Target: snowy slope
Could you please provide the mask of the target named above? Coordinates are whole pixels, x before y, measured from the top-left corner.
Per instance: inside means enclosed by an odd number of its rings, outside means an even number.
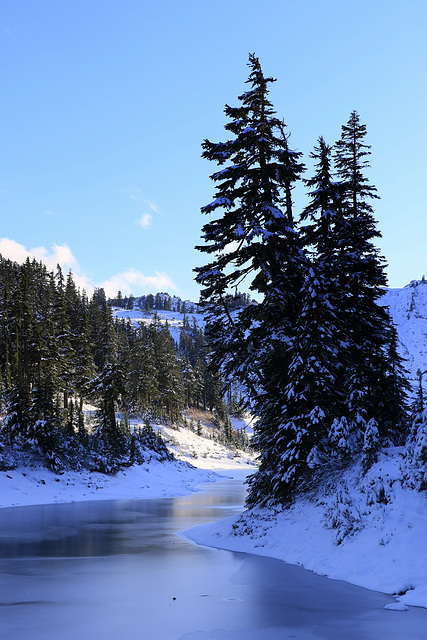
[[[415,384],[417,380],[417,370],[427,372],[427,281],[423,280],[419,281],[415,280],[402,289],[389,289],[382,298],[381,302],[388,307],[398,332],[400,352],[405,360],[405,367],[408,371],[411,383]],[[427,376],[426,376],[424,386],[427,386]]]
[[[158,424],[154,427],[161,432],[177,461],[160,462],[155,459],[122,470],[115,475],[108,475],[86,470],[75,471],[67,470],[58,474],[36,463],[28,467],[18,467],[12,470],[0,471],[0,507],[94,500],[113,499],[134,499],[184,495],[196,490],[196,484],[217,480],[217,472],[233,475],[233,470],[243,470],[251,474],[255,469],[255,457],[252,453],[233,450],[209,438],[208,428],[203,427],[203,435],[199,436],[190,429],[184,428],[172,428]]]
[[[238,519],[234,517],[187,531],[185,535],[199,543],[235,551],[242,551],[277,558],[291,564],[300,565],[319,574],[367,588],[395,595],[397,603],[387,607],[402,610],[408,605],[427,607],[427,553],[425,539],[427,524],[427,502],[425,494],[402,487],[402,452],[391,450],[383,453],[378,462],[364,476],[358,466],[349,469],[343,473],[339,487],[326,486],[315,496],[300,496],[288,508],[258,509],[244,512]],[[378,502],[380,491],[384,497]]]
[[[287,562],[300,565],[317,573],[395,595],[397,603],[387,606],[388,609],[404,610],[409,606],[427,607],[427,551],[425,541],[427,525],[427,501],[425,492],[414,491],[408,479],[408,462],[403,449],[395,448],[383,452],[378,461],[365,474],[358,465],[346,469],[336,486],[326,484],[316,496],[298,496],[293,504],[283,509],[256,509],[245,512],[239,519],[231,518],[187,532],[188,537],[202,544],[278,558]],[[391,289],[386,292],[381,302],[388,307],[397,329],[400,349],[412,385],[418,381],[417,371],[424,373],[423,384],[427,389],[427,280],[412,282],[402,289]]]
[[[133,324],[150,324],[156,316],[162,324],[168,323],[171,335],[175,342],[178,343],[180,334],[184,321],[184,316],[181,312],[162,310],[148,312],[135,306],[133,310],[129,310],[116,307],[112,309],[114,318],[122,318],[131,320]],[[191,326],[195,320],[197,327],[204,328],[204,319],[202,314],[196,312],[187,314],[186,317]]]

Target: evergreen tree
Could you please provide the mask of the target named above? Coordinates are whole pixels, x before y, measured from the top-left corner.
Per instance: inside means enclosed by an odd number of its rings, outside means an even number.
[[[158,325],[154,331],[143,325],[137,328],[129,321],[114,321],[103,289],[96,289],[90,303],[76,288],[70,271],[65,280],[60,268],[50,273],[42,263],[27,261],[22,266],[0,257],[0,411],[5,414],[1,423],[0,444],[15,450],[43,456],[48,465],[55,469],[68,464],[78,469],[83,463],[105,471],[113,471],[132,460],[140,461],[134,437],[132,444],[127,411],[167,411],[170,420],[176,420],[183,405],[183,388],[181,362],[167,326]],[[94,432],[86,428],[83,400],[89,398],[98,408]],[[125,412],[123,423],[117,424],[115,413],[118,408]],[[134,449],[133,457],[126,452],[132,445]]]
[[[132,391],[133,395],[135,408],[139,412],[144,412],[148,411],[154,407],[158,393],[158,383],[154,347],[154,342],[152,338],[152,332],[144,325],[140,325],[137,334],[137,338],[131,360],[131,374],[133,382],[133,387]],[[128,375],[127,380],[131,381]]]
[[[167,323],[163,326],[157,316],[156,316],[149,329],[153,343],[153,351],[156,370],[157,390],[157,405],[165,410],[167,416],[172,424],[183,406],[184,398],[184,394],[181,367],[176,352],[176,345],[170,333]]]
[[[293,490],[302,477],[308,477],[327,447],[328,437],[332,422],[343,413],[339,379],[344,367],[342,348],[343,332],[339,318],[340,292],[337,286],[337,246],[334,228],[341,207],[340,188],[332,179],[330,164],[331,150],[322,137],[311,156],[315,161],[316,170],[313,178],[305,180],[311,200],[303,212],[302,219],[309,218],[311,223],[302,228],[302,235],[306,250],[306,275],[300,294],[302,305],[294,326],[294,338],[289,350],[291,359],[284,387],[285,403],[282,412],[284,427],[281,437],[283,443],[287,442],[285,451],[282,455],[280,469],[283,497]]]
[[[378,427],[376,420],[372,417],[368,422],[364,434],[364,441],[362,451],[362,467],[365,472],[377,461],[378,455],[381,445]]]
[[[82,302],[78,320],[76,340],[75,341],[74,379],[75,390],[80,399],[78,408],[79,416],[82,416],[84,399],[88,392],[88,383],[95,377],[95,364],[91,346],[89,318],[88,317],[87,305]]]
[[[329,448],[336,461],[337,459],[340,467],[343,462],[349,461],[354,451],[354,444],[351,440],[351,436],[349,428],[348,422],[345,416],[340,417],[342,418],[335,418],[328,433]]]
[[[204,304],[207,322],[206,332],[212,351],[212,366],[223,370],[226,379],[237,377],[256,395],[256,388],[264,380],[259,368],[258,356],[268,334],[287,323],[291,324],[297,313],[297,286],[291,282],[298,272],[300,256],[292,216],[292,188],[303,168],[299,153],[290,150],[284,123],[278,119],[268,98],[269,86],[274,80],[264,76],[258,58],[253,54],[249,58],[250,73],[248,82],[251,88],[239,97],[242,106],[234,108],[226,105],[225,112],[230,121],[224,128],[235,137],[223,143],[215,143],[205,140],[203,144],[203,157],[225,167],[214,173],[211,178],[217,184],[215,200],[201,209],[205,215],[221,210],[222,216],[203,226],[204,245],[197,247],[201,251],[214,256],[214,260],[203,267],[196,268],[198,283],[202,285],[201,299]],[[236,315],[230,310],[229,293],[242,281],[263,298],[262,304],[248,307]]]
[[[288,419],[283,420],[284,400],[279,391],[287,384],[295,322],[301,308],[299,295],[305,272],[305,260],[295,226],[292,209],[292,190],[303,169],[299,153],[290,149],[284,123],[276,117],[268,95],[273,78],[264,76],[258,58],[253,54],[249,58],[250,75],[247,81],[251,88],[239,97],[241,105],[235,108],[226,106],[225,112],[230,121],[224,128],[235,136],[224,143],[213,143],[207,140],[203,144],[203,157],[226,166],[211,176],[217,184],[216,199],[201,209],[203,213],[222,212],[222,216],[204,225],[203,229],[205,244],[198,249],[214,256],[214,260],[205,266],[196,269],[198,282],[203,286],[201,298],[206,310],[206,332],[212,351],[212,365],[223,372],[228,383],[237,378],[248,390],[251,403],[259,418],[256,429],[255,445],[260,451],[260,465],[258,473],[252,477],[249,503],[257,503],[269,498],[280,499],[286,491],[287,479],[282,484],[282,458],[290,448],[300,448],[296,432],[288,427]],[[244,281],[260,300],[258,304],[247,306],[235,313],[230,306],[231,291]]]
[[[384,426],[381,430],[383,437],[398,445],[403,444],[408,433],[409,416],[408,409],[408,398],[411,388],[404,360],[398,350],[398,337],[396,327],[390,318],[386,339],[386,346],[381,371],[384,378],[383,391],[378,406],[378,413],[377,422]]]
[[[102,370],[106,363],[116,362],[117,350],[116,335],[112,313],[111,306],[106,299],[104,289],[99,289],[95,291],[88,308],[90,330],[90,337],[92,345],[92,350],[95,364],[98,370]]]
[[[74,373],[74,359],[75,353],[72,345],[73,339],[71,328],[72,312],[74,312],[72,295],[73,297],[73,293],[70,279],[67,280],[67,285],[68,299],[67,299],[63,274],[59,264],[57,268],[55,294],[53,304],[53,320],[55,328],[56,338],[55,342],[56,352],[57,374],[58,391],[61,391],[63,395],[63,406],[64,422],[67,423],[67,414],[70,394],[72,387],[72,381]]]
[[[92,389],[92,393],[98,398],[100,405],[96,415],[96,425],[94,436],[98,451],[102,457],[100,470],[109,472],[117,470],[117,459],[124,454],[125,439],[124,435],[119,428],[116,417],[116,407],[119,397],[123,390],[123,378],[122,373],[118,367],[108,362],[99,374],[91,383]]]
[[[404,393],[389,390],[401,376],[395,374],[400,364],[391,357],[387,363],[387,353],[396,335],[391,331],[392,322],[387,309],[379,304],[386,284],[385,261],[372,241],[381,235],[377,229],[370,200],[378,198],[376,188],[370,184],[364,173],[369,164],[370,147],[364,141],[366,134],[366,126],[361,124],[358,113],[353,111],[347,124],[343,126],[340,140],[335,144],[335,161],[338,175],[342,184],[343,206],[336,227],[340,247],[337,273],[342,294],[342,322],[347,328],[348,353],[344,386],[348,400],[348,415],[354,429],[372,418],[377,419],[381,438],[389,435],[390,423],[383,420],[378,408],[383,396],[393,394],[399,405],[394,407],[394,416],[399,415],[399,427],[404,413]],[[393,375],[390,371],[390,365],[395,370]]]
[[[146,300],[146,309],[147,311],[151,311],[154,307],[154,297],[152,294],[148,294]]]
[[[406,442],[406,466],[409,472],[409,477],[415,484],[418,490],[427,490],[427,412],[422,403],[415,410],[412,419],[411,429]]]

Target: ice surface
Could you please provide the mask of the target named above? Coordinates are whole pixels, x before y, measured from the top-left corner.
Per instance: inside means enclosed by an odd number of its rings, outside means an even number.
[[[177,533],[182,528],[216,520],[223,514],[236,516],[240,511],[244,495],[241,482],[225,479],[192,495],[174,499],[101,501],[7,509],[2,511],[0,545],[1,566],[0,575],[1,611],[0,640],[84,640],[125,638],[129,640],[244,640],[266,640],[288,638],[335,640],[401,639],[422,640],[427,623],[427,611],[414,608],[405,613],[385,611],[384,605],[393,603],[390,597],[325,578],[272,559],[196,546]]]

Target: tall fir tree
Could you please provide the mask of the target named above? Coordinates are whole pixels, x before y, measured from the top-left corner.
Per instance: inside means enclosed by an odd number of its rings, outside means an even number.
[[[336,226],[340,246],[338,270],[340,287],[342,294],[342,323],[347,326],[348,356],[344,385],[348,399],[348,417],[354,431],[363,430],[366,422],[372,418],[377,420],[380,438],[390,436],[390,420],[385,420],[385,411],[381,416],[382,397],[392,394],[399,405],[394,408],[394,428],[400,429],[405,410],[404,405],[404,393],[402,389],[391,391],[389,386],[399,382],[403,376],[396,372],[399,364],[396,358],[388,358],[388,353],[395,353],[395,332],[391,331],[392,322],[387,309],[379,302],[384,293],[387,282],[385,271],[385,262],[373,240],[381,236],[373,214],[372,199],[378,198],[376,188],[368,182],[365,171],[369,166],[370,146],[365,143],[366,126],[361,124],[358,112],[353,111],[346,125],[342,126],[341,137],[335,145],[335,163],[338,176],[342,184],[344,205]],[[394,374],[390,373],[390,367],[394,368]]]
[[[249,504],[283,501],[289,500],[297,487],[311,479],[313,472],[323,457],[329,431],[335,416],[341,414],[339,380],[343,368],[341,343],[343,339],[339,321],[340,293],[337,284],[337,249],[334,226],[342,204],[341,187],[332,180],[331,149],[321,137],[311,156],[315,164],[314,177],[304,180],[309,189],[310,201],[301,216],[302,221],[310,219],[300,230],[301,240],[306,252],[301,263],[304,276],[299,294],[298,314],[294,317],[287,348],[286,368],[272,358],[269,376],[270,382],[280,400],[273,402],[267,394],[262,399],[261,413],[266,415],[265,424],[255,441],[264,452],[261,457],[260,471],[252,480],[252,489],[249,495]]]
[[[63,395],[63,406],[64,422],[67,422],[67,416],[70,392],[72,392],[72,380],[74,376],[74,364],[75,352],[73,346],[73,337],[71,326],[72,315],[70,307],[71,299],[66,297],[66,289],[63,275],[61,267],[58,264],[56,274],[56,281],[55,294],[53,306],[53,316],[55,325],[58,374],[58,386]],[[71,298],[71,280],[68,276],[67,281],[67,288],[68,294]]]
[[[333,180],[331,162],[331,148],[321,136],[310,157],[314,161],[315,171],[313,177],[305,180],[310,200],[301,215],[301,221],[310,220],[300,229],[306,251],[308,267],[304,284],[301,291],[302,309],[295,326],[295,339],[292,349],[292,360],[288,383],[285,390],[287,399],[286,410],[295,428],[299,427],[299,437],[305,444],[305,456],[300,456],[294,464],[295,468],[291,477],[296,483],[300,477],[310,478],[311,472],[321,460],[324,465],[324,456],[332,423],[344,413],[344,398],[340,383],[346,364],[346,338],[341,316],[342,293],[337,280],[339,245],[336,227],[343,206],[342,185]]]
[[[293,281],[299,269],[300,254],[292,214],[292,189],[303,169],[300,159],[301,154],[290,149],[284,123],[277,118],[269,98],[269,85],[275,80],[264,76],[258,58],[252,54],[249,58],[250,75],[247,82],[251,88],[239,97],[241,105],[237,107],[225,106],[225,114],[230,120],[224,128],[234,136],[222,143],[203,142],[203,157],[224,167],[210,176],[217,185],[215,200],[201,209],[204,215],[220,211],[222,216],[203,225],[204,245],[197,247],[201,251],[215,257],[212,262],[195,269],[198,283],[202,285],[201,299],[205,306],[207,321],[206,331],[212,350],[212,363],[217,368],[221,368],[226,377],[237,377],[254,393],[263,378],[257,357],[273,326],[282,328],[286,320],[290,325],[297,312],[297,287]],[[248,306],[238,313],[238,319],[229,306],[230,294],[242,281],[263,300],[261,304]]]
[[[246,387],[252,405],[258,417],[255,439],[261,458],[259,470],[251,480],[249,502],[260,502],[267,496],[282,496],[281,471],[282,457],[289,446],[299,446],[296,434],[285,428],[282,415],[284,401],[280,391],[287,383],[294,326],[300,310],[300,292],[306,266],[293,216],[292,191],[304,168],[300,153],[290,149],[284,123],[277,118],[268,96],[273,78],[264,76],[258,58],[253,54],[249,58],[249,90],[239,96],[241,106],[233,108],[227,105],[225,112],[230,121],[224,128],[233,134],[233,138],[223,143],[213,143],[207,140],[203,144],[203,157],[225,166],[211,176],[217,187],[215,200],[201,209],[206,215],[220,210],[223,215],[203,226],[205,245],[198,247],[201,251],[214,256],[213,262],[196,269],[198,283],[203,286],[201,298],[206,310],[207,327],[206,332],[212,351],[212,365],[223,373],[227,383],[238,381]],[[232,293],[243,281],[260,301],[234,312],[230,303],[233,299]]]
[[[117,403],[123,390],[123,373],[117,365],[110,363],[106,363],[97,377],[91,382],[92,392],[99,402],[99,407],[96,413],[96,427],[94,433],[94,438],[100,458],[98,464],[101,471],[112,472],[116,471],[118,467],[118,461],[125,453],[126,440],[124,435],[117,422],[116,413]]]

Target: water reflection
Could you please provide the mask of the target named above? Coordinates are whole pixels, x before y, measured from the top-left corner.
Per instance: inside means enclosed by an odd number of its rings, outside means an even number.
[[[245,493],[240,483],[224,480],[202,492],[181,498],[153,500],[94,502],[6,509],[0,510],[0,640],[119,640],[273,640],[286,638],[339,640],[402,639],[420,640],[426,638],[427,612],[416,608],[406,613],[387,612],[383,608],[390,598],[339,582],[326,579],[270,559],[200,547],[176,535],[179,530],[239,512]]]
[[[148,500],[98,501],[8,508],[0,510],[0,558],[51,557],[91,557],[124,554],[138,554],[159,551],[163,552],[177,545],[176,531],[200,523],[216,520],[241,509],[244,498],[244,489],[238,481],[230,491],[229,482],[219,482],[215,491],[210,486],[206,491],[179,498]],[[222,493],[222,484],[227,486]]]

